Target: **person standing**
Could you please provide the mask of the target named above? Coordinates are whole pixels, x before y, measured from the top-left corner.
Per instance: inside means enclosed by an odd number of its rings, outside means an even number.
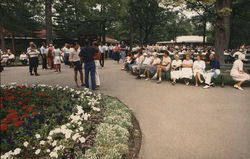
[[[65,65],[71,66],[70,65],[69,59],[70,51],[70,45],[66,43],[65,44],[65,45],[62,49],[62,50],[64,54],[64,61]]]
[[[42,69],[47,69],[47,56],[48,50],[46,44],[43,42],[41,47],[40,50],[41,55],[42,59]]]
[[[117,60],[117,63],[119,63],[120,57],[120,48],[118,44],[117,43],[113,49],[113,57],[116,62]]]
[[[87,40],[87,46],[83,48],[80,52],[79,56],[80,56],[82,61],[84,62],[85,76],[85,87],[88,88],[89,88],[89,72],[91,75],[91,82],[92,90],[96,90],[96,80],[95,78],[96,68],[94,60],[95,55],[98,53],[98,49],[95,48],[89,45],[89,43]]]
[[[100,87],[100,78],[98,68],[100,65],[99,64],[100,56],[100,52],[98,52],[97,55],[96,53],[94,58],[96,69],[95,74],[96,82],[96,86],[97,88]],[[97,49],[98,49],[98,43],[97,42],[93,42],[93,47]]]
[[[35,76],[39,76],[38,72],[37,74],[38,60],[39,52],[34,44],[32,44],[31,43],[30,48],[27,53],[27,55],[29,59],[29,69],[30,75],[34,75],[33,72],[34,70]]]
[[[54,63],[53,58],[54,60],[53,52],[54,48],[53,44],[50,44],[48,50],[48,57],[47,55],[48,64],[51,70],[54,69]]]
[[[126,58],[126,46],[122,40],[120,47],[120,51],[121,49],[120,54],[120,59],[122,64],[125,62]]]
[[[83,79],[82,65],[81,60],[79,56],[79,46],[77,43],[71,50],[69,58],[70,63],[71,62],[74,69],[74,79],[77,87],[79,87],[77,77],[77,73],[79,72],[80,74],[81,86],[84,86]]]
[[[55,46],[57,45],[54,45],[53,56],[54,54],[54,61],[55,68],[56,70],[54,71],[58,73],[61,72],[61,53],[60,49]]]
[[[101,67],[104,67],[104,60],[105,52],[103,44],[101,43],[99,46],[100,56],[101,54],[100,59],[100,61],[99,59]]]

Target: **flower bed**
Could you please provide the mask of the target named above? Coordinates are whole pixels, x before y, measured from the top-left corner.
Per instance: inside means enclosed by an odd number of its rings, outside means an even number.
[[[30,87],[26,86],[17,86],[13,84],[6,86],[1,86],[0,91],[1,95],[0,99],[1,103],[0,123],[1,143],[0,147],[1,151],[1,158],[49,158],[83,158],[90,159],[101,158],[118,159],[128,152],[129,129],[132,128],[131,113],[129,109],[119,102],[115,100],[100,94],[94,93],[86,89],[82,91],[66,87],[41,85],[34,85]]]

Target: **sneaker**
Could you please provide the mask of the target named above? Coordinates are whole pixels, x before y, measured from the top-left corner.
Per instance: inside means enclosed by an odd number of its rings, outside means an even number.
[[[245,90],[241,87],[238,87],[238,89],[242,91],[243,90]]]
[[[211,86],[207,85],[203,87],[204,89],[211,88],[209,87]]]
[[[176,83],[177,82],[172,82],[172,85],[175,85]]]
[[[155,80],[157,79],[157,76],[154,76],[150,79]]]
[[[36,76],[40,76],[37,72],[35,75]]]
[[[31,73],[29,74],[32,76],[35,74]]]
[[[163,81],[159,80],[158,79],[157,84],[159,84]]]
[[[245,90],[243,88],[238,86],[239,85],[234,85],[234,88],[241,90]]]
[[[147,81],[150,79],[148,78],[144,79]]]
[[[143,74],[141,75],[139,76],[143,78],[147,77]]]
[[[237,85],[233,85],[235,86],[233,87],[238,89],[240,87]]]
[[[188,87],[189,83],[189,82],[187,82],[186,84]]]

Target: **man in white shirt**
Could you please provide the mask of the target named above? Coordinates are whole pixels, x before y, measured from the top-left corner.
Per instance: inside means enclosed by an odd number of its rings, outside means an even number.
[[[41,47],[40,50],[41,55],[42,59],[42,69],[48,69],[47,66],[47,56],[48,50],[46,44],[43,42]]]
[[[143,70],[144,71],[147,66],[151,66],[149,65],[151,64],[153,60],[151,56],[150,52],[147,53],[143,55],[146,56],[144,59],[140,68],[138,68],[138,75],[137,79],[141,79],[139,78],[146,76],[143,74],[141,74]]]
[[[104,60],[105,52],[105,48],[102,43],[101,43],[98,48],[99,48],[99,51],[101,56],[99,61],[102,68],[103,66],[104,68]]]

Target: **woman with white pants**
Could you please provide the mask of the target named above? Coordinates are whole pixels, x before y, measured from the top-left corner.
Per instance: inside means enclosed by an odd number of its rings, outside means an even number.
[[[96,83],[96,87],[100,87],[100,78],[98,69],[100,66],[100,62],[99,61],[101,57],[101,54],[100,49],[99,52],[99,53],[95,55],[94,59],[95,61],[96,70],[95,75]],[[98,47],[98,43],[97,42],[93,42],[93,47],[97,48],[98,50],[99,48]]]

